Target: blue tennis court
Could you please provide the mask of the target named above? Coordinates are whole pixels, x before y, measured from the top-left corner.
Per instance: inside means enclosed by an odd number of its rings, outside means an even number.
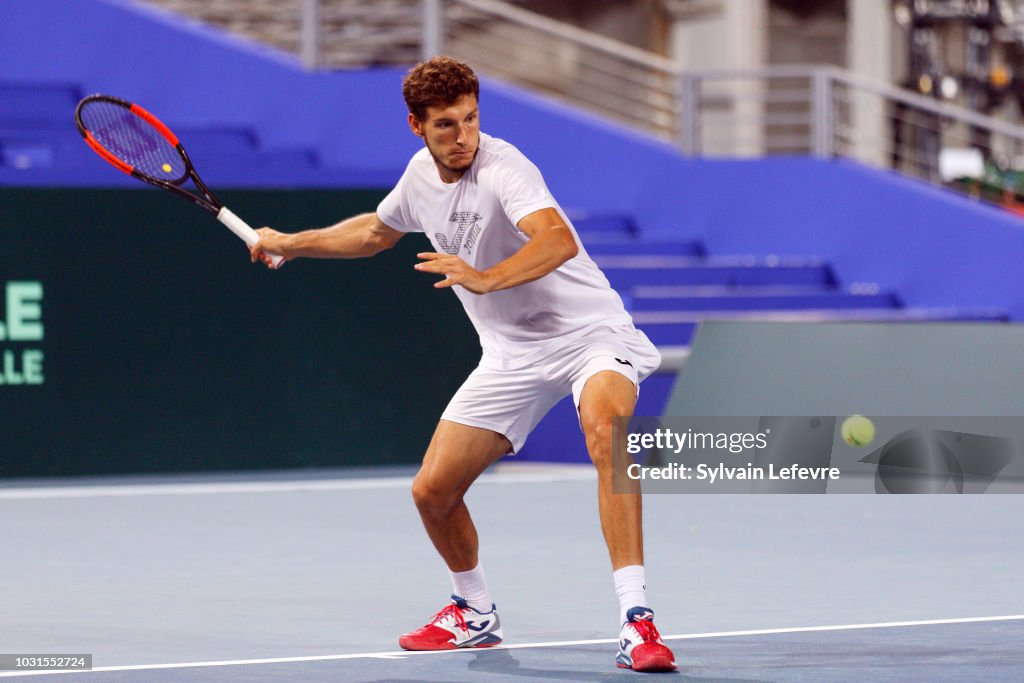
[[[505,628],[505,644],[492,650],[408,654],[397,648],[397,636],[424,621],[447,600],[448,576],[421,529],[409,495],[410,469],[334,471],[278,476],[116,478],[75,483],[25,482],[0,488],[0,532],[8,542],[1,627],[5,653],[92,653],[93,672],[44,674],[60,681],[338,681],[617,680],[643,675],[615,669],[616,603],[596,517],[595,481],[590,467],[505,465],[488,472],[468,497],[483,539],[481,551]],[[1021,498],[1014,496],[826,496],[650,495],[644,500],[649,592],[663,636],[674,649],[685,681],[1009,681],[1024,678],[1024,602]]]

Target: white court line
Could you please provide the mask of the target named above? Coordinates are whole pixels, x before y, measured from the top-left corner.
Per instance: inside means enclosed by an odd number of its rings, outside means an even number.
[[[0,500],[23,500],[150,496],[199,495],[221,494],[372,490],[411,487],[412,477],[369,477],[365,478],[348,478],[272,481],[207,482],[140,484],[80,485],[0,488]],[[564,481],[584,481],[596,479],[596,472],[592,466],[572,466],[568,467],[531,468],[527,471],[516,471],[515,467],[502,471],[485,473],[478,478],[476,484],[550,483]]]
[[[155,670],[310,662],[355,659],[401,659],[412,656],[479,654],[481,649],[470,649],[427,651],[392,651],[331,655],[234,660],[96,667],[87,671],[50,671],[0,672],[0,677],[47,675],[115,671]],[[729,631],[662,636],[663,640],[683,640],[780,634],[922,626],[976,623],[1024,620],[1024,615],[1014,615],[924,620],[839,625]],[[618,642],[616,638],[501,645],[493,647],[488,650],[505,650],[605,644],[614,644]]]

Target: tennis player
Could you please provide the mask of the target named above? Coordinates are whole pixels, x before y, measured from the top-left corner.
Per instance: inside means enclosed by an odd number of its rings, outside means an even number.
[[[658,367],[661,356],[646,336],[635,328],[621,300],[583,248],[573,226],[550,193],[539,170],[513,145],[480,132],[477,77],[467,65],[447,57],[436,57],[411,68],[402,84],[410,129],[426,146],[413,156],[397,185],[372,213],[352,217],[331,227],[288,234],[264,228],[251,251],[254,262],[267,250],[290,258],[366,258],[394,246],[407,232],[425,232],[436,251],[418,254],[420,271],[444,277],[433,286],[454,289],[481,339],[482,358],[443,412],[411,491],[426,531],[451,572],[453,601],[421,628],[401,636],[398,644],[409,651],[489,647],[502,642],[502,629],[478,555],[478,535],[463,497],[478,475],[504,455],[518,453],[532,429],[558,400],[572,393],[589,454],[597,469],[599,513],[620,605],[619,667],[642,671],[675,670],[673,655],[656,630],[645,592],[640,493],[612,493],[612,418],[632,415],[640,382]]]

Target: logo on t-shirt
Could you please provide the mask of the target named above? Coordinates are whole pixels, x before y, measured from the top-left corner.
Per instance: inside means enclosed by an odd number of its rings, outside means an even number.
[[[473,247],[481,229],[479,222],[483,216],[471,211],[455,211],[449,220],[457,225],[452,243],[449,243],[447,236],[441,233],[435,233],[436,242],[444,252],[453,255],[458,254],[464,243],[468,253],[472,252]]]

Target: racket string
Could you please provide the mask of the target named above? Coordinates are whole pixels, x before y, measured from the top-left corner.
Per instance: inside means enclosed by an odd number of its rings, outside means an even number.
[[[182,182],[188,175],[188,169],[178,150],[151,125],[121,105],[101,100],[88,102],[81,110],[81,120],[96,142],[117,158],[130,165],[138,172],[153,178],[174,183]]]

